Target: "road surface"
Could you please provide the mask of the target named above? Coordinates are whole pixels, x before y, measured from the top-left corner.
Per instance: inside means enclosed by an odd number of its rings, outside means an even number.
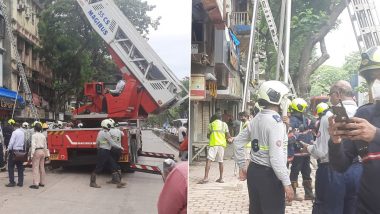
[[[28,188],[32,183],[32,177],[31,168],[25,170],[25,179],[23,187],[14,187],[10,188],[3,186],[8,183],[8,172],[0,172],[0,213],[15,213],[19,214],[42,213],[72,214],[103,213],[111,214],[118,213],[157,213],[156,205],[163,183],[162,177],[158,175],[148,174],[139,172],[124,174],[124,179],[127,183],[126,188],[121,189],[117,189],[115,185],[105,183],[109,179],[111,175],[105,174],[98,176],[97,183],[103,187],[99,189],[89,187],[91,168],[76,168],[67,170],[59,169],[51,171],[47,171],[47,177],[46,186],[37,190]],[[150,131],[143,131],[143,151],[161,152],[174,154],[177,156],[178,152],[165,143]],[[141,164],[159,165],[162,169],[162,159],[156,159],[141,157],[139,158]],[[17,176],[17,169],[15,174]]]

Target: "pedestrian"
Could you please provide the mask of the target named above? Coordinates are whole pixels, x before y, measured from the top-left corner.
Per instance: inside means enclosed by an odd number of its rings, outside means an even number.
[[[112,175],[112,179],[111,181],[107,181],[107,183],[112,183],[116,184],[119,182],[121,182],[122,177],[122,173],[120,165],[119,166],[118,162],[122,154],[122,150],[118,148],[114,147],[111,147],[111,156],[116,164],[117,169],[117,173],[113,173]],[[112,119],[108,119],[111,123],[111,127],[109,132],[114,142],[120,147],[122,147],[121,142],[122,138],[124,135],[124,134],[120,129],[115,127],[116,122]],[[110,165],[109,166],[112,171],[112,165],[110,161],[109,163]]]
[[[15,154],[14,152],[25,152],[25,133],[18,122],[14,123],[15,130],[12,134],[9,143],[7,150],[8,150],[8,167],[9,183],[4,186],[8,187],[12,187],[16,186],[16,184],[14,180],[14,170],[15,166],[17,166],[18,176],[18,181],[17,186],[21,187],[23,186],[24,176],[24,169],[23,162],[14,160]]]
[[[29,187],[33,189],[37,189],[40,187],[44,187],[45,185],[45,178],[46,176],[44,162],[45,164],[45,157],[47,157],[47,143],[46,138],[42,133],[42,128],[41,123],[36,123],[34,126],[34,134],[32,135],[31,146],[31,153],[30,151],[32,162],[33,180],[33,184]]]
[[[234,139],[229,139],[235,144],[235,156],[239,169],[239,180],[247,180],[249,196],[249,214],[255,214],[266,213],[281,214],[285,213],[285,197],[288,202],[292,201],[294,193],[291,184],[288,171],[286,166],[287,160],[287,135],[286,126],[282,120],[280,115],[287,111],[290,100],[288,100],[289,88],[279,81],[267,81],[262,83],[258,90],[258,102],[263,108],[249,123],[247,128],[241,131]],[[250,158],[250,163],[247,170],[246,163],[244,146],[250,141],[252,148]]]
[[[184,140],[184,136],[188,135],[187,134],[187,130],[188,124],[186,123],[182,124],[178,129],[178,134],[177,132],[178,138],[178,145],[181,145]],[[182,157],[182,152],[180,149],[179,153],[179,157]]]
[[[332,169],[329,162],[329,157],[328,140],[331,138],[328,131],[329,127],[328,119],[334,114],[330,111],[328,111],[320,118],[319,130],[317,134],[316,140],[314,145],[304,145],[302,151],[309,152],[314,158],[318,159],[318,168],[316,172],[315,183],[315,191],[316,197],[313,206],[313,213],[330,213],[334,214],[347,213],[354,213],[353,206],[355,206],[356,201],[358,184],[361,172],[362,171],[360,162],[357,160],[355,166],[344,174],[338,172]],[[333,84],[330,88],[330,101],[333,106],[341,106],[341,102],[346,110],[349,117],[353,117],[358,107],[353,99],[353,93],[352,88],[349,82],[341,80]]]
[[[116,144],[112,138],[109,132],[112,125],[111,126],[111,121],[108,120],[110,119],[106,119],[101,122],[101,126],[102,128],[99,132],[96,140],[97,150],[97,162],[96,167],[92,173],[91,175],[90,182],[90,187],[98,188],[102,187],[96,183],[96,175],[100,173],[106,167],[110,165],[111,167],[112,172],[112,176],[116,178],[117,180],[117,188],[121,188],[126,185],[120,181],[117,170],[117,165],[113,158],[112,159],[110,151],[112,147],[118,148],[122,150],[124,150],[124,148]]]
[[[331,136],[329,143],[329,155],[331,166],[336,170],[340,172],[347,172],[353,166],[357,165],[356,158],[359,154],[362,160],[363,170],[362,175],[358,177],[360,180],[358,195],[356,205],[353,212],[358,213],[379,213],[380,207],[380,185],[379,181],[380,175],[380,109],[380,46],[376,46],[371,48],[362,54],[362,60],[359,70],[359,74],[366,79],[369,89],[370,104],[362,106],[356,112],[355,117],[351,118],[346,122],[337,122],[335,117],[331,117],[329,121],[329,132]]]
[[[180,157],[182,161],[187,161],[188,159],[188,137],[185,132],[182,132],[183,137],[184,139],[182,143],[180,145],[179,149],[181,152],[181,157]]]
[[[4,139],[2,131],[0,131],[0,172],[2,172],[6,171],[6,168],[4,158]]]
[[[216,115],[212,116],[212,119],[216,119],[211,123],[210,123],[208,128],[209,148],[206,163],[205,169],[205,173],[204,178],[197,184],[203,184],[209,182],[208,176],[210,169],[212,160],[219,163],[219,168],[220,176],[215,182],[224,183],[223,178],[223,165],[224,149],[227,145],[226,139],[230,138],[229,130],[227,124],[220,119],[222,119],[221,115]]]
[[[159,197],[157,205],[158,214],[186,214],[187,210],[188,174],[188,162],[182,162],[175,165],[166,178],[165,182]],[[172,164],[172,160],[168,163]],[[170,168],[173,166],[169,166]]]
[[[242,126],[241,130],[243,130],[248,127],[249,121],[249,117],[248,113],[244,112],[239,112],[238,115],[241,122]],[[245,146],[245,157],[247,164],[248,167],[250,160],[251,146],[251,142],[249,141]],[[239,133],[238,131],[237,133]]]
[[[292,130],[295,142],[291,145],[294,149],[294,157],[292,161],[291,167],[290,178],[293,190],[294,190],[294,200],[298,201],[307,200],[313,200],[314,196],[312,188],[312,183],[310,161],[310,154],[307,152],[302,152],[301,150],[303,146],[300,142],[302,142],[311,145],[314,139],[313,132],[310,128],[311,128],[311,120],[305,116],[305,111],[308,106],[307,102],[301,98],[296,98],[292,100],[291,107],[290,126]],[[298,186],[298,176],[301,171],[303,183],[305,193],[304,198],[298,196],[296,190]]]

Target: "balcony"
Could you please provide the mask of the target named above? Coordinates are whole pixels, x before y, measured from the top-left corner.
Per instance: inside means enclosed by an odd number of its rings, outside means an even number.
[[[231,14],[229,14],[229,24],[236,34],[241,35],[248,35],[250,34],[251,22],[248,12],[231,12]]]

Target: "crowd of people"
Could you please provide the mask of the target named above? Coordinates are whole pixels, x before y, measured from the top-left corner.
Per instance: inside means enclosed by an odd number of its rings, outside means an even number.
[[[310,116],[307,112],[308,104],[304,99],[291,97],[290,91],[287,85],[279,81],[267,81],[261,84],[258,90],[257,102],[251,115],[245,112],[238,113],[242,125],[237,136],[231,138],[228,124],[226,123],[227,113],[223,115],[219,112],[212,116],[209,126],[209,147],[204,178],[197,183],[202,184],[209,182],[208,177],[211,161],[219,161],[220,177],[216,182],[223,182],[223,162],[224,150],[228,143],[233,144],[235,149],[235,159],[239,169],[239,180],[247,180],[249,196],[249,213],[259,214],[264,213],[285,213],[285,206],[292,206],[292,200],[313,200],[312,213],[348,214],[353,213],[379,213],[380,206],[377,202],[380,198],[380,186],[377,181],[380,176],[380,84],[380,47],[374,47],[363,53],[359,73],[368,82],[370,103],[360,107],[356,103],[353,90],[349,82],[341,80],[331,85],[329,93],[329,103],[319,103],[316,107],[317,118]],[[305,191],[304,197],[297,195],[298,177],[302,173],[302,184]],[[318,166],[314,179],[311,175],[311,157],[316,158]],[[315,182],[315,193],[313,192],[312,183],[313,178]]]

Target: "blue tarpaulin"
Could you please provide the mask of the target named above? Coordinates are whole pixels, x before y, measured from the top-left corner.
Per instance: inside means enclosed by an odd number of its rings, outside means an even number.
[[[240,45],[240,41],[239,40],[236,36],[232,31],[232,30],[229,29],[229,33],[231,38],[236,46],[239,46]]]
[[[18,96],[16,91],[13,91],[8,89],[2,88],[0,86],[0,97],[6,97],[4,98],[14,99],[12,100],[16,99],[16,94],[17,96],[17,103],[21,104],[22,105],[26,104],[25,103],[24,98],[23,100],[22,96],[19,95]]]

